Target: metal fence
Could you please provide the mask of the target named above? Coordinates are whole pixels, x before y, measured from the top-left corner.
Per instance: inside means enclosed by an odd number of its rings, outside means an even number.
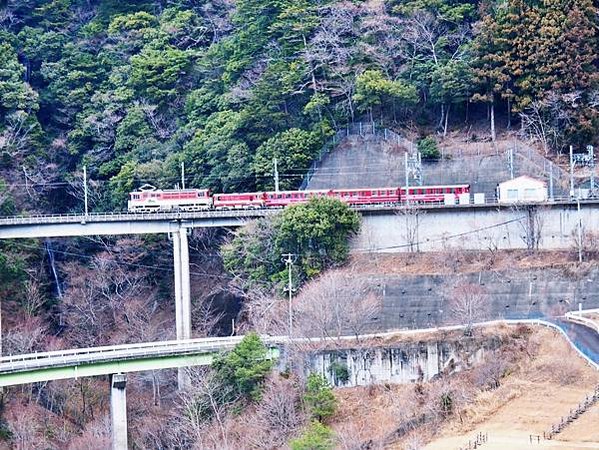
[[[299,189],[303,190],[307,189],[308,184],[316,172],[320,167],[324,159],[330,152],[334,148],[345,138],[351,136],[359,136],[364,138],[371,137],[377,137],[387,141],[395,142],[397,145],[413,151],[413,143],[396,132],[383,126],[379,126],[374,122],[360,122],[349,124],[343,128],[338,129],[334,135],[324,144],[304,177]]]

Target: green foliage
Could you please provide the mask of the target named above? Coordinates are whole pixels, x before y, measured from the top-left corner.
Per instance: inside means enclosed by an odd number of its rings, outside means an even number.
[[[334,415],[336,409],[337,401],[334,395],[331,387],[326,379],[321,375],[314,373],[310,373],[307,379],[306,392],[304,396],[304,400],[310,412],[312,418],[320,422],[324,422]]]
[[[349,250],[348,238],[359,230],[360,222],[359,215],[342,202],[338,200],[329,198],[312,198],[309,203],[296,205],[286,208],[281,215],[275,240],[275,247],[280,254],[287,253],[293,253],[299,256],[298,263],[301,279],[310,278],[318,274],[324,269],[341,265],[347,258]]]
[[[168,47],[163,49],[145,48],[139,54],[132,57],[131,62],[132,67],[130,80],[132,85],[141,95],[146,96],[152,100],[159,103],[167,101],[173,98],[176,94],[182,78],[187,74],[191,63],[190,55],[186,52],[173,47]]]
[[[122,208],[126,202],[128,195],[134,188],[135,174],[136,165],[135,161],[127,161],[121,168],[118,174],[112,177],[109,182],[110,189],[113,195],[111,207],[117,209]]]
[[[411,106],[417,103],[418,99],[416,88],[412,85],[400,80],[393,81],[386,78],[380,70],[367,70],[356,78],[356,92],[354,95],[354,100],[363,110],[370,109],[374,106],[379,106],[390,101],[396,101],[402,106]]]
[[[332,450],[335,445],[334,432],[327,426],[317,421],[313,421],[300,437],[291,441],[290,446],[292,450]]]
[[[338,266],[347,260],[349,246],[348,238],[359,230],[360,222],[359,215],[339,200],[327,198],[313,198],[309,203],[289,206],[277,217],[257,220],[240,229],[230,243],[224,246],[221,251],[226,270],[246,281],[248,289],[255,285],[266,285],[286,282],[288,275],[286,267],[280,256],[284,253],[295,253],[298,257],[293,275],[295,284],[300,284],[328,268]]]
[[[273,275],[281,270],[280,256],[276,252],[273,245],[277,229],[277,221],[269,218],[261,218],[247,224],[238,231],[234,239],[222,248],[221,252],[225,269],[231,274],[240,275],[247,281],[249,285],[264,283],[271,279]]]
[[[215,358],[212,363],[213,368],[216,372],[217,378],[225,387],[230,389],[233,394],[249,399],[258,400],[261,395],[262,383],[271,370],[273,365],[272,360],[268,358],[268,350],[256,334],[251,333],[245,336],[243,340],[230,352],[226,353]]]
[[[319,133],[293,128],[276,135],[265,142],[257,149],[253,164],[254,171],[258,180],[257,184],[259,188],[270,190],[274,189],[273,172],[273,160],[277,159],[279,173],[292,174],[297,171],[297,175],[291,175],[282,179],[280,183],[280,190],[293,189],[301,182],[303,177],[302,172],[309,168],[316,153],[320,148],[322,143]]]
[[[106,197],[124,201],[123,189],[142,177],[126,165],[132,163],[161,188],[171,187],[177,177],[175,163],[186,161],[191,185],[221,191],[248,191],[272,187],[272,158],[276,156],[283,174],[283,188],[297,188],[301,174],[312,162],[333,125],[340,128],[365,114],[395,123],[415,122],[430,127],[433,115],[442,114],[436,124],[451,124],[448,113],[467,119],[469,99],[498,107],[494,111],[530,112],[534,105],[542,123],[558,131],[551,143],[556,149],[568,143],[590,144],[599,138],[597,47],[597,6],[590,0],[505,1],[457,0],[388,0],[384,9],[368,9],[364,3],[297,0],[239,0],[235,2],[168,2],[163,5],[151,1],[111,0],[88,2],[81,0],[30,0],[11,3],[0,34],[0,146],[7,169],[16,170],[28,157],[37,167],[51,166],[66,179],[86,160],[90,175],[104,186]],[[54,205],[58,211],[69,207],[65,195],[65,205]],[[486,108],[475,107],[471,112],[480,113]]]
[[[0,118],[6,117],[7,113],[18,110],[27,111],[37,110],[38,106],[38,94],[26,83],[22,81],[23,75],[25,72],[25,67],[20,64],[17,57],[17,52],[8,43],[0,43]]]
[[[346,364],[341,363],[337,361],[333,361],[330,365],[330,371],[333,376],[342,383],[346,383],[350,377],[348,368]]]
[[[0,179],[0,215],[5,216],[9,216],[15,213],[15,207],[14,200],[11,194],[6,183],[4,179]]]
[[[438,160],[441,156],[436,140],[432,136],[428,136],[421,139],[417,142],[417,146],[418,150],[421,154],[422,158],[426,160]]]

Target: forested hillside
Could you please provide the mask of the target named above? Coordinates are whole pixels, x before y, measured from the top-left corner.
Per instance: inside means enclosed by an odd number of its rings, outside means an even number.
[[[450,126],[470,120],[486,120],[494,137],[494,124],[517,127],[549,151],[559,151],[564,145],[593,143],[596,138],[599,100],[597,85],[596,7],[591,0],[500,1],[418,0],[361,1],[259,0],[152,1],[80,0],[4,0],[0,5],[0,140],[2,176],[15,192],[26,186],[28,208],[68,210],[76,205],[82,165],[86,165],[93,184],[93,209],[123,209],[127,191],[146,182],[169,188],[179,181],[179,163],[185,161],[190,185],[225,191],[271,188],[272,158],[278,157],[285,187],[297,186],[318,149],[335,128],[365,116],[398,128],[408,123],[442,133]],[[10,203],[4,203],[4,213],[14,208]]]

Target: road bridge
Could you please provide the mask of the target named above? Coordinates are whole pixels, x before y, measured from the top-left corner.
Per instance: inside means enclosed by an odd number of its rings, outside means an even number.
[[[206,338],[157,342],[64,350],[0,357],[0,387],[5,386],[80,377],[184,367],[210,364],[214,355],[234,348],[244,337]],[[279,343],[272,339],[264,339],[271,357],[276,358],[279,354]]]
[[[122,345],[57,351],[10,356],[0,358],[0,386],[5,386],[80,377],[104,375],[110,375],[110,406],[111,414],[112,446],[113,450],[127,450],[127,420],[126,391],[127,373],[132,372],[204,365],[209,365],[217,354],[223,351],[232,349],[244,338],[242,337],[212,338]],[[276,359],[279,355],[279,347],[273,342],[266,340],[269,358]],[[178,375],[180,380],[182,371]]]

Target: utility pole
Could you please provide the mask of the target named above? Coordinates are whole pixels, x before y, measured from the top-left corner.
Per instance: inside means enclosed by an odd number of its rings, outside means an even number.
[[[87,174],[86,167],[84,164],[83,169],[83,174],[84,194],[84,207],[85,215],[87,218],[88,214],[88,197],[87,178]]]
[[[274,178],[275,188],[275,192],[279,192],[279,175],[278,170],[277,159],[275,156],[274,161]]]
[[[513,153],[514,149],[513,148],[509,148],[508,153],[508,166],[510,173],[510,179],[514,179],[514,170],[513,157]]]
[[[578,259],[579,263],[582,263],[582,249],[583,245],[582,236],[582,220],[581,213],[580,200],[580,196],[578,196],[577,199],[578,224]]]
[[[550,177],[549,192],[549,196],[552,201],[554,197],[553,175],[553,162],[551,161],[549,162],[550,172]]]
[[[181,161],[181,185],[183,190],[185,190],[185,168],[184,161]]]
[[[285,263],[287,267],[288,275],[288,330],[289,328],[288,335],[291,340],[293,334],[292,297],[293,293],[292,276],[292,270],[295,254],[291,253],[287,253],[282,255]]]
[[[590,192],[591,196],[594,196],[595,184],[595,176],[594,178],[595,173],[594,146],[590,145],[587,147],[589,159],[589,164],[591,169],[590,178]]]
[[[569,148],[570,156],[570,196],[573,197],[574,195],[574,164],[573,151],[573,147],[571,144]]]

